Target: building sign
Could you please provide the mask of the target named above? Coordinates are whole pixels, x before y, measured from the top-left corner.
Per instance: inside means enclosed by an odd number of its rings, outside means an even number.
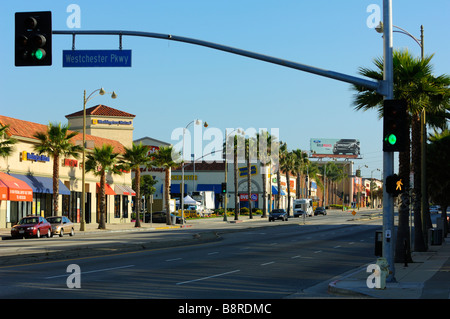
[[[74,167],[78,167],[78,161],[74,159],[64,159],[63,165],[65,166]]]
[[[310,145],[311,157],[334,157],[353,158],[357,158],[360,154],[360,141],[356,139],[337,139],[315,138],[310,138]]]
[[[197,180],[197,175],[184,175],[184,180]],[[171,178],[171,180],[182,180],[182,175],[172,175]]]
[[[239,199],[241,202],[244,201],[248,201],[248,195],[247,193],[243,194],[241,194],[243,193],[239,194]],[[251,196],[251,201],[257,201],[258,199],[258,194],[256,194],[252,193]]]
[[[132,121],[131,120],[129,121],[117,120],[119,121],[111,120],[106,120],[92,119],[92,124],[95,125],[101,124],[112,125],[132,125]]]
[[[243,167],[239,168],[239,177],[242,177],[247,176],[248,172],[248,171],[247,167]],[[253,175],[257,174],[257,169],[256,165],[251,165],[251,175]]]
[[[44,155],[41,155],[33,153],[29,153],[23,150],[21,160],[24,161],[44,162],[49,162],[50,160],[50,158]]]

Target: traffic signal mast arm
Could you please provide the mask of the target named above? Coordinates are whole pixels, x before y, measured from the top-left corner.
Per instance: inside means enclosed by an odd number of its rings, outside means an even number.
[[[337,72],[318,68],[274,57],[236,48],[201,40],[185,37],[167,34],[135,31],[105,30],[92,31],[88,30],[69,31],[61,30],[54,30],[52,34],[59,35],[110,35],[147,37],[168,40],[181,42],[198,45],[239,55],[287,67],[330,78],[341,81],[346,82],[376,90],[380,94],[385,95],[386,86],[384,81],[374,81],[356,77]]]

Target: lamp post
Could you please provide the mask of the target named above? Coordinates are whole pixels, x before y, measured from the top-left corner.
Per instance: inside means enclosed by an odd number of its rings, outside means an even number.
[[[371,206],[372,210],[374,208],[373,201],[372,187],[373,179],[373,172],[376,171],[380,171],[380,169],[378,168],[371,171],[370,191],[370,198]]]
[[[182,223],[184,223],[184,166],[186,165],[182,164],[182,171],[181,192],[181,201]],[[194,120],[187,124],[185,128],[183,128],[183,132],[182,149],[182,159],[184,162],[184,149],[185,133],[186,129],[193,123],[197,124],[195,125],[200,125],[201,123],[201,121],[197,119],[198,120]],[[208,125],[206,121],[205,120],[204,127],[206,128]]]
[[[86,195],[85,184],[85,157],[86,135],[86,103],[97,95],[92,95],[98,91],[98,95],[103,95],[106,93],[103,88],[99,89],[95,90],[86,98],[86,90],[84,90],[83,101],[83,135],[82,158],[82,167],[83,165],[82,174],[82,203],[81,207],[82,211],[82,218],[80,224],[80,231],[85,231],[85,204],[86,198],[85,200]],[[111,98],[115,99],[117,96],[115,92],[107,92],[111,94]]]

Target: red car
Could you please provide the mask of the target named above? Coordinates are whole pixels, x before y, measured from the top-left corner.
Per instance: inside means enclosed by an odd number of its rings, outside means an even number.
[[[28,216],[21,219],[18,224],[14,226],[11,230],[11,236],[15,238],[30,237],[35,237],[39,238],[42,236],[47,236],[48,238],[52,237],[52,227],[50,223],[44,218],[39,216]]]

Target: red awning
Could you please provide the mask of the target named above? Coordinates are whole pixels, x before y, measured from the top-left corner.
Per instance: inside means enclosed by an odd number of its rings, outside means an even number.
[[[0,189],[0,199],[4,200],[17,201],[33,201],[33,192],[31,187],[25,182],[21,180],[0,171],[0,182],[1,180]]]
[[[105,189],[105,194],[108,195],[116,195],[116,194],[109,184],[107,183],[106,182]],[[97,193],[99,193],[100,189],[100,183],[96,183],[97,187]]]

